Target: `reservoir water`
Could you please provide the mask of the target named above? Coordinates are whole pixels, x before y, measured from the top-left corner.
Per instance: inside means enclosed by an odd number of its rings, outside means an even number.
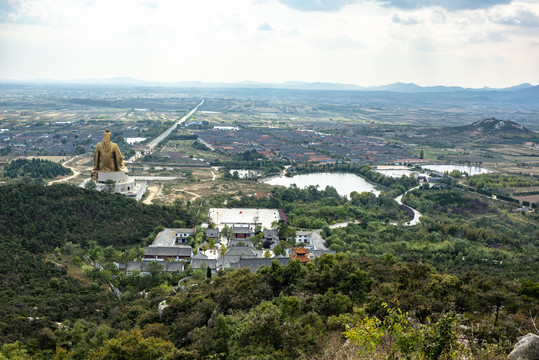
[[[312,173],[310,174],[296,175],[292,177],[288,177],[282,176],[269,179],[263,182],[272,185],[279,185],[288,187],[295,183],[298,188],[305,188],[311,185],[318,185],[320,190],[324,190],[326,186],[333,186],[341,196],[348,196],[353,190],[359,193],[364,192],[371,192],[379,196],[380,191],[376,189],[374,185],[370,183],[363,178],[357,175],[348,173]]]

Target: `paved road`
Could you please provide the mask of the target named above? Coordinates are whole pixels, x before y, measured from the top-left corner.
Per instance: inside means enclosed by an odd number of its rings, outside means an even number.
[[[403,194],[402,194],[395,198],[395,201],[400,205],[404,205],[406,206],[413,211],[414,215],[414,218],[408,222],[403,225],[407,226],[410,226],[418,224],[420,222],[419,219],[422,215],[420,212],[414,209],[407,205],[402,203],[402,197],[407,193],[420,187],[421,186],[417,186],[415,187],[410,189]]]
[[[314,246],[316,250],[327,250],[329,249],[324,245],[324,240],[320,234],[318,229],[312,232],[311,241]]]
[[[155,147],[173,131],[177,126],[185,121],[195,113],[198,109],[204,102],[204,98],[199,104],[186,115],[179,120],[177,122],[147,145],[151,151]],[[133,156],[126,161],[126,163],[132,163],[142,156],[142,152],[138,151]]]
[[[185,121],[193,115],[204,102],[204,98],[198,105],[187,114],[179,120],[173,125],[168,129],[156,138],[150,142],[147,146],[152,150],[164,139],[174,130],[175,130],[177,126]]]
[[[399,205],[403,205],[409,208],[413,211],[414,215],[413,219],[408,222],[403,224],[403,225],[408,226],[419,224],[420,220],[419,219],[422,215],[420,212],[414,209],[407,205],[402,203],[402,199],[403,195],[415,189],[419,188],[419,186],[410,189],[403,194],[395,198],[395,200]],[[350,224],[354,224],[353,223],[357,224],[360,223],[356,220],[354,221],[350,221],[340,222],[333,224],[329,225],[330,229],[341,228],[347,227],[349,223]],[[393,225],[397,225],[396,221],[391,223]]]
[[[171,181],[181,179],[181,177],[179,176],[146,176],[142,175],[140,176],[136,175],[138,176],[131,176],[131,178],[137,181]]]

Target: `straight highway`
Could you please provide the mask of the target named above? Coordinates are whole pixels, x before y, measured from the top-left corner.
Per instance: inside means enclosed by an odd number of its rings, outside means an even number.
[[[173,131],[176,129],[179,124],[181,124],[191,117],[205,101],[203,98],[200,103],[188,113],[180,119],[168,129],[160,135],[147,144],[148,149],[149,147],[149,152],[153,151],[153,149]],[[128,163],[132,163],[137,159],[142,156],[141,152],[137,151],[131,158],[126,161]]]
[[[164,139],[174,130],[175,130],[178,125],[183,123],[184,122],[193,115],[204,102],[204,98],[200,103],[187,114],[179,120],[177,122],[164,132],[153,140],[148,144],[147,145],[151,151]]]

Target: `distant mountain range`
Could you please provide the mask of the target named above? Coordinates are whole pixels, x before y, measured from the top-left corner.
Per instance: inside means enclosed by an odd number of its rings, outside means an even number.
[[[481,91],[495,91],[514,92],[531,88],[539,88],[528,83],[524,83],[514,86],[503,88],[465,88],[457,86],[433,86],[423,87],[414,83],[405,83],[399,82],[391,84],[379,86],[365,87],[352,84],[313,82],[290,81],[279,83],[270,83],[247,81],[233,83],[217,82],[188,81],[180,82],[163,82],[149,81],[126,77],[117,77],[119,78],[99,79],[87,79],[60,81],[56,80],[42,79],[21,81],[9,80],[0,80],[0,82],[7,83],[30,83],[53,84],[115,85],[120,86],[150,86],[169,87],[192,88],[242,88],[275,89],[310,90],[323,90],[327,91],[336,90],[375,91],[385,91],[403,93],[438,93],[442,92]]]

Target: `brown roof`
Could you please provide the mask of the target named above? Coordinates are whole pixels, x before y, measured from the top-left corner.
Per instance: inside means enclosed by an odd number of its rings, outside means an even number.
[[[304,255],[308,253],[306,249],[302,247],[298,247],[293,249],[296,254],[299,255]]]
[[[294,259],[292,260],[297,260],[303,263],[305,263],[311,261],[307,256],[301,256],[292,254],[291,256],[290,254],[290,258]]]

